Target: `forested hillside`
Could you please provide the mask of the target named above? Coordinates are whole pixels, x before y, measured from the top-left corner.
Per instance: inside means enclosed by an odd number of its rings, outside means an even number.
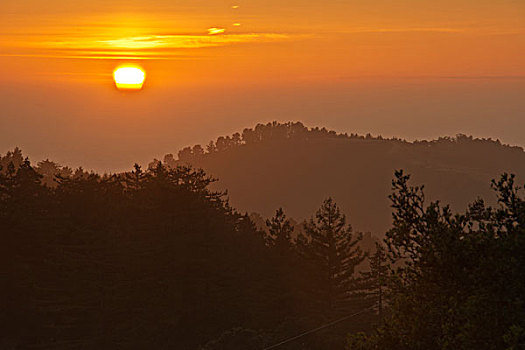
[[[168,168],[161,164],[144,171],[138,165],[131,171],[123,174],[103,175],[61,167],[50,161],[39,162],[34,168],[18,149],[0,158],[0,325],[0,348],[19,349],[208,349],[259,349],[352,312],[367,310],[351,321],[310,338],[306,349],[342,348],[348,332],[370,329],[377,316],[365,308],[376,303],[359,285],[355,267],[364,261],[365,253],[357,246],[362,236],[354,232],[333,200],[321,201],[317,214],[304,228],[303,233],[292,240],[293,228],[282,210],[266,223],[268,234],[258,230],[248,216],[240,214],[228,205],[225,194],[208,189],[213,180],[202,171],[186,167]]]
[[[362,231],[370,231],[379,236],[387,230],[391,222],[389,202],[387,197],[390,190],[390,180],[395,169],[405,169],[419,183],[425,184],[427,197],[444,201],[456,209],[464,208],[472,199],[481,196],[491,203],[495,203],[495,197],[490,188],[490,180],[498,177],[503,172],[516,173],[518,181],[525,178],[525,153],[522,148],[505,145],[496,140],[475,138],[461,134],[452,138],[446,137],[431,141],[408,142],[400,139],[384,139],[380,137],[341,134],[321,128],[306,128],[302,123],[269,123],[226,137],[221,137],[205,146],[188,147],[178,152],[178,156],[166,155],[164,162],[171,165],[183,163],[200,167],[219,180],[216,189],[227,190],[232,204],[241,211],[256,212],[267,218],[278,206],[283,206],[291,217],[299,221],[309,217],[322,199],[328,195],[332,195],[349,215],[355,228]]]
[[[356,230],[333,198],[326,196],[302,225],[290,220],[285,210],[279,208],[263,223],[265,231],[258,229],[251,217],[232,208],[224,194],[210,189],[214,181],[202,170],[177,164],[167,156],[170,167],[157,161],[144,171],[137,165],[127,173],[103,175],[64,167],[47,160],[33,166],[17,149],[0,158],[0,348],[14,349],[130,349],[243,350],[247,349],[362,350],[524,349],[525,345],[525,272],[525,200],[522,187],[513,175],[505,174],[490,183],[498,202],[493,208],[479,198],[461,211],[452,211],[447,205],[426,200],[424,190],[399,169],[389,182],[393,222],[382,241],[369,251],[362,250],[363,235]]]

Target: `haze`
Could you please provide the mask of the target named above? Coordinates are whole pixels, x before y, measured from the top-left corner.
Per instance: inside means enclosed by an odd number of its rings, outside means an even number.
[[[135,161],[145,162],[194,143],[205,143],[219,135],[230,134],[261,122],[299,120],[310,126],[320,125],[340,131],[419,139],[462,133],[495,138],[510,144],[525,145],[525,98],[525,3],[520,0],[392,1],[233,1],[92,1],[88,3],[75,1],[3,0],[0,5],[0,131],[0,154],[19,145],[33,160],[49,158],[61,163],[101,171],[118,171],[130,168]],[[146,86],[140,93],[128,94],[117,91],[113,86],[112,71],[123,62],[139,63],[147,72]]]

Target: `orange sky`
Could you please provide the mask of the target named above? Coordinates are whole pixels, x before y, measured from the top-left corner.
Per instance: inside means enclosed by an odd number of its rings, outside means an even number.
[[[299,1],[255,0],[226,1],[196,0],[119,1],[103,0],[80,1],[74,0],[3,0],[0,4],[0,114],[0,128],[14,131],[0,142],[0,153],[17,144],[36,157],[45,157],[85,164],[99,170],[125,167],[132,159],[143,160],[178,148],[267,120],[304,120],[310,124],[331,126],[343,131],[359,131],[418,138],[463,132],[498,138],[525,146],[525,136],[515,130],[523,126],[525,82],[525,0],[444,0],[440,1],[398,0]],[[124,96],[113,89],[111,73],[121,62],[138,62],[148,71],[145,90],[132,96]],[[145,143],[142,148],[131,149],[133,136]],[[131,150],[129,156],[119,159],[120,147]],[[123,123],[128,133],[122,136]]]

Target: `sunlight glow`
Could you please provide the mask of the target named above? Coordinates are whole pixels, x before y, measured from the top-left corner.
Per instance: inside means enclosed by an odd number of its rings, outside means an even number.
[[[114,79],[117,89],[122,90],[138,90],[142,89],[145,78],[145,73],[142,69],[138,67],[128,66],[124,66],[116,69],[113,74]]]
[[[208,34],[211,35],[215,35],[222,34],[226,31],[225,30],[224,28],[217,28],[213,27],[215,28],[209,28],[208,30]]]

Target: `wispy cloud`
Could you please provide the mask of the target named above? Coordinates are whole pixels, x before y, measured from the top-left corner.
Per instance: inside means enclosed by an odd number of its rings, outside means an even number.
[[[520,29],[508,30],[482,26],[472,26],[466,25],[464,26],[423,27],[357,27],[345,29],[340,33],[349,34],[383,33],[448,33],[452,34],[457,33],[472,34],[495,35],[516,35],[525,33],[525,29]]]
[[[210,28],[215,30],[206,35],[202,34],[175,34],[126,36],[122,37],[107,35],[36,35],[24,36],[16,35],[5,41],[9,44],[0,55],[7,56],[74,58],[111,59],[177,59],[183,57],[185,52],[197,49],[210,48],[249,43],[263,43],[284,41],[293,39],[293,35],[274,33],[249,33],[227,34],[217,28]]]
[[[341,76],[337,79],[344,80],[371,79],[383,79],[388,78],[392,79],[415,80],[456,80],[460,81],[479,80],[525,80],[525,75],[457,75],[447,75],[442,75],[365,75],[345,76]]]
[[[426,32],[433,33],[431,32],[444,33],[458,33],[467,31],[463,28],[443,27],[391,27],[393,28],[385,27],[372,28],[368,27],[361,27],[357,28],[352,28],[343,32],[348,34],[357,33],[398,33],[421,32]]]
[[[208,34],[210,35],[214,35],[221,34],[225,33],[225,29],[223,28],[219,28],[213,27],[208,29]]]

